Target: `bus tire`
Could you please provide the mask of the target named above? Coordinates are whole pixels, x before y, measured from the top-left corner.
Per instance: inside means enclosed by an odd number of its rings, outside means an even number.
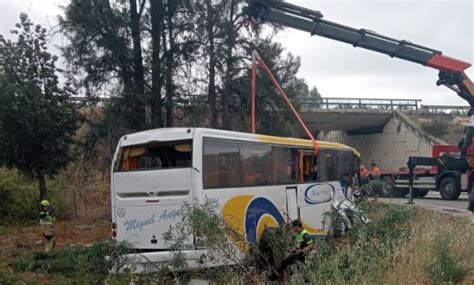
[[[441,197],[445,200],[456,200],[460,196],[461,192],[454,177],[450,176],[444,178],[441,182],[439,186],[439,189]]]

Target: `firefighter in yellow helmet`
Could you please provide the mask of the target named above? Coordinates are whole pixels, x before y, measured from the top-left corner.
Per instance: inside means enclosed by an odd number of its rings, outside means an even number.
[[[54,228],[55,216],[54,218],[53,213],[54,209],[51,204],[48,200],[42,200],[40,203],[40,210],[39,215],[42,234],[45,239],[45,252],[49,252],[53,249],[55,245],[54,234],[55,229]]]

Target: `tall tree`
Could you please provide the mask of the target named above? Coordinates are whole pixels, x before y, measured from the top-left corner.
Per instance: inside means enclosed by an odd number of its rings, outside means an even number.
[[[237,5],[236,0],[230,0],[228,7],[228,16],[224,23],[224,28],[226,32],[225,47],[225,67],[224,84],[224,88],[222,96],[222,109],[223,129],[230,129],[229,114],[229,100],[231,88],[231,78],[235,65],[234,63],[235,61],[233,53],[235,46],[238,30],[239,30],[238,23],[236,23],[236,7]]]
[[[234,78],[242,73],[249,64],[247,51],[251,49],[247,48],[252,45],[253,40],[246,29],[248,22],[242,8],[248,3],[244,0],[225,0],[226,2],[222,24],[224,33],[223,50],[222,54],[223,60],[223,89],[221,102],[222,106],[222,111],[223,129],[232,129],[232,120],[229,110],[230,105],[236,103],[231,100],[236,97],[232,92],[233,86],[231,85],[235,82]]]
[[[174,1],[167,1],[166,8],[167,6],[166,15],[166,22],[167,24],[163,34],[163,47],[165,51],[165,74],[166,112],[166,126],[171,127],[173,123],[173,104],[175,89],[173,79],[173,74],[176,67],[175,60],[175,54],[176,50],[175,43],[175,34],[174,17],[177,7],[178,3]],[[167,47],[166,41],[169,45]],[[167,37],[167,41],[165,40]]]
[[[142,0],[140,7],[140,11],[137,11],[137,0],[129,0],[130,8],[130,26],[133,42],[133,55],[135,90],[135,94],[136,102],[134,107],[134,111],[137,116],[137,120],[139,125],[138,128],[142,130],[146,129],[147,125],[146,120],[145,110],[146,110],[145,106],[146,102],[145,97],[145,84],[142,51],[141,39],[140,26],[140,18],[143,11],[144,10],[145,0]]]
[[[217,118],[218,118],[217,110],[216,91],[216,63],[217,59],[215,43],[216,37],[216,31],[218,10],[212,5],[212,0],[206,0],[206,30],[208,39],[207,52],[209,58],[208,73],[209,78],[208,89],[208,100],[210,107],[210,123],[212,127],[217,128],[218,126]]]
[[[20,14],[20,22],[12,32],[17,38],[15,42],[0,36],[0,164],[16,169],[30,177],[38,180],[40,199],[47,198],[46,176],[52,176],[65,167],[71,159],[70,147],[77,125],[78,114],[73,106],[66,100],[71,91],[66,87],[60,87],[58,80],[58,70],[55,65],[57,58],[49,53],[46,46],[46,30],[39,25],[34,25],[28,18],[27,14]]]
[[[141,92],[136,90],[136,79],[142,77],[137,75],[134,62],[130,24],[130,13],[127,7],[122,4],[113,5],[107,0],[72,0],[65,8],[64,17],[59,17],[59,26],[69,42],[62,50],[63,55],[68,65],[69,75],[77,79],[78,83],[76,87],[80,92],[83,87],[90,89],[89,94],[104,94],[115,99],[107,106],[110,110],[109,114],[114,115],[114,121],[122,122],[110,126],[116,137],[132,131],[140,130],[143,123],[143,118],[142,114],[137,113],[138,105],[136,94]]]
[[[163,12],[162,14],[163,6],[162,0],[150,0],[151,27],[152,49],[151,69],[152,77],[151,106],[152,127],[157,128],[163,126],[162,115],[162,102],[161,97],[162,79],[160,66],[160,62],[161,42],[160,37],[162,28],[161,23],[162,25]]]
[[[316,98],[320,98],[322,97],[318,90],[316,86],[313,86],[311,90],[309,92],[308,96],[311,97]]]
[[[295,136],[296,132],[293,126],[298,124],[286,103],[280,96],[269,79],[268,80],[264,74],[260,69],[257,69],[256,107],[257,121],[257,131],[261,133],[280,135]],[[290,53],[284,54],[284,50],[281,44],[273,42],[271,36],[266,38],[256,40],[255,44],[248,47],[247,55],[254,49],[258,50],[260,54],[282,87],[289,98],[293,98],[302,94],[307,94],[308,90],[308,86],[304,80],[296,76],[301,63],[299,58],[294,56]],[[245,72],[234,78],[232,91],[240,97],[240,104],[233,105],[229,112],[233,118],[232,124],[236,126],[235,129],[239,130],[248,131],[250,127],[250,79],[251,73],[250,64],[247,64]]]

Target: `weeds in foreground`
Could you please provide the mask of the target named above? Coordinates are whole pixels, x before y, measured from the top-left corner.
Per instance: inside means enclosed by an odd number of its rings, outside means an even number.
[[[255,265],[257,263],[256,259],[259,255],[258,246],[247,243],[246,239],[230,224],[222,219],[215,209],[218,209],[217,200],[207,199],[201,203],[185,204],[182,208],[182,220],[166,231],[163,237],[173,253],[173,259],[170,264],[171,269],[193,273],[194,272],[190,271],[182,253],[182,249],[192,248],[192,241],[190,237],[194,236],[196,240],[195,243],[198,249],[206,249],[206,254],[202,254],[201,261],[211,268],[206,269],[204,273],[207,279],[217,280],[221,283],[233,282],[232,278],[239,276],[243,280],[251,280],[255,275],[255,268],[249,264]],[[190,274],[182,274],[181,278],[185,280],[189,278]],[[222,268],[226,264],[233,264],[233,266]],[[244,252],[249,252],[252,254],[245,256]]]
[[[454,238],[451,233],[446,232],[437,236],[434,241],[432,245],[432,250],[434,261],[426,267],[426,270],[431,279],[436,282],[444,282],[450,284],[457,284],[463,277],[467,271],[462,265],[462,257],[456,256],[451,252],[451,244]]]
[[[373,210],[382,212],[379,219],[367,224],[360,224],[354,228],[346,236],[336,239],[324,240],[317,243],[316,249],[305,264],[299,268],[292,280],[297,283],[302,282],[307,282],[321,284],[358,284],[362,283],[375,284],[383,284],[385,275],[393,266],[392,254],[401,244],[410,238],[410,222],[415,214],[415,209],[386,205],[380,205]]]
[[[472,249],[472,228],[466,228],[466,224],[459,220],[442,216],[431,212],[400,206],[364,202],[358,205],[359,209],[370,214],[371,223],[358,225],[341,237],[318,241],[315,249],[308,257],[306,263],[292,267],[293,274],[285,281],[295,284],[303,283],[332,284],[419,284],[469,282],[467,269],[472,268],[473,262],[461,257],[461,252]],[[269,242],[269,247],[264,247],[261,242],[254,245],[249,245],[247,253],[236,266],[217,266],[213,268],[199,271],[172,272],[170,267],[163,267],[161,272],[154,274],[137,274],[125,273],[114,275],[108,275],[111,260],[117,260],[122,252],[113,245],[82,248],[72,248],[49,255],[35,254],[21,257],[9,265],[19,272],[37,272],[50,274],[54,284],[160,284],[164,282],[180,283],[193,278],[208,280],[212,283],[237,283],[241,284],[262,282],[267,279],[261,273],[278,263],[287,253],[291,235],[284,227],[278,227],[264,232],[264,240]],[[235,254],[241,251],[235,245],[239,240],[229,240],[226,229],[218,217],[213,215],[209,208],[214,206],[210,203],[205,206],[193,206],[184,220],[197,234],[201,246],[211,246],[212,250],[224,256],[232,252],[231,249],[236,248]],[[0,284],[29,284],[21,281],[21,277],[0,274]],[[445,236],[446,232],[457,232],[453,240],[438,239],[438,236]],[[181,245],[175,247],[176,253],[181,249],[186,247],[186,239],[182,239]],[[106,255],[114,257],[109,261],[102,259]],[[435,272],[435,268],[442,268]],[[432,267],[433,273],[429,272]]]
[[[372,180],[371,180],[365,184],[361,185],[360,190],[363,195],[363,196],[378,197],[382,196],[383,197],[388,195],[386,190],[389,186],[383,180],[379,179],[374,179]]]
[[[349,226],[345,223],[348,218],[353,220],[357,218],[352,211],[345,211],[342,217],[337,210],[329,212],[325,215],[329,218],[329,227],[333,228],[333,235],[340,229],[338,237],[318,242],[314,251],[307,259],[306,263],[295,270],[294,276],[290,280],[297,283],[310,281],[320,284],[354,284],[359,281],[382,282],[384,274],[393,266],[391,256],[394,250],[411,236],[410,222],[415,215],[415,209],[397,206],[360,203],[357,207],[358,214],[364,214],[377,212],[377,217],[374,222],[366,224],[359,222]],[[258,274],[273,269],[290,252],[292,235],[289,229],[284,226],[276,228],[267,228],[263,233],[260,242],[253,244],[248,244],[240,237],[214,213],[215,206],[211,200],[204,204],[189,206],[183,211],[184,217],[183,222],[169,231],[165,237],[167,241],[175,241],[171,247],[176,250],[178,263],[182,261],[178,248],[185,248],[185,242],[191,232],[196,233],[203,247],[210,249],[207,258],[211,261],[223,260],[232,261],[237,265],[231,267],[221,267],[200,272],[206,278],[218,283],[225,282],[258,282],[266,279]],[[248,250],[246,256],[242,260],[239,248],[235,244],[244,244]]]
[[[105,277],[114,269],[119,269],[123,267],[125,261],[123,256],[128,250],[127,244],[122,243],[118,243],[111,241],[101,241],[88,246],[77,246],[48,253],[32,253],[25,256],[21,256],[9,264],[10,267],[19,272],[34,272],[54,274],[58,279],[73,277],[79,277],[92,280],[100,279]]]

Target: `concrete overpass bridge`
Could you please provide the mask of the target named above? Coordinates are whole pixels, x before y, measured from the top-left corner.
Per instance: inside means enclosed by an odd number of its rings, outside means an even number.
[[[420,99],[383,99],[361,98],[294,98],[293,102],[300,107],[300,113],[310,129],[318,139],[343,143],[358,149],[362,156],[362,163],[377,162],[383,169],[397,169],[405,166],[409,156],[431,156],[431,146],[435,144],[445,144],[442,140],[426,134],[422,129],[406,115],[405,111],[418,112],[467,112],[468,106],[458,106],[422,105]],[[182,104],[207,104],[207,96],[192,96],[184,100]],[[91,102],[89,98],[79,96],[69,99],[80,106]],[[300,126],[295,126],[295,130],[299,130],[298,137],[307,137]],[[109,98],[96,98],[95,103],[101,104],[110,100]]]
[[[421,100],[369,99],[334,98],[299,98],[294,100],[300,107],[300,113],[310,130],[315,130],[314,135],[320,140],[334,141],[346,144],[358,149],[362,156],[361,161],[367,165],[374,161],[384,169],[397,169],[401,167],[405,167],[409,156],[431,156],[431,147],[435,144],[446,144],[441,140],[429,135],[407,115],[405,111],[421,112],[420,104]],[[300,137],[305,137],[304,131],[298,127]]]

